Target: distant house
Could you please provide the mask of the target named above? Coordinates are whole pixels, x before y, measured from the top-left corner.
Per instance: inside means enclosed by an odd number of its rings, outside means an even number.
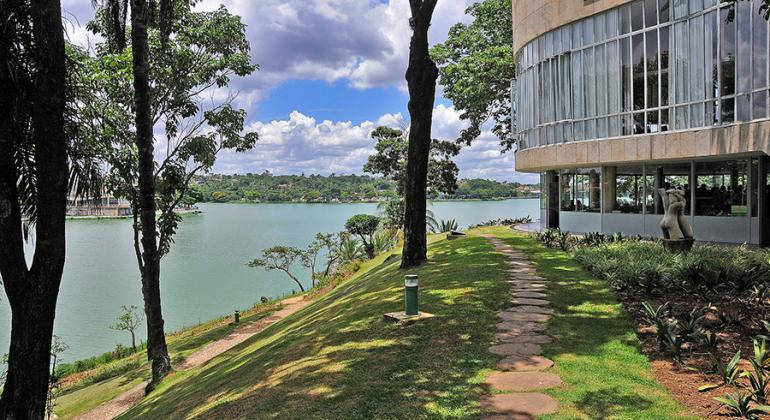
[[[72,196],[68,198],[67,210],[66,214],[70,217],[84,217],[88,216],[97,217],[125,217],[131,215],[131,207],[128,201],[124,199],[115,197],[113,195],[105,194],[100,199],[86,198],[80,198]]]

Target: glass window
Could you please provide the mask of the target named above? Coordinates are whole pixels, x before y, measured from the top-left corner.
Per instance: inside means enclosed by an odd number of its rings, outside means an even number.
[[[606,115],[608,111],[607,106],[608,93],[607,84],[607,68],[605,56],[605,45],[600,45],[595,47],[594,54],[596,70],[596,108],[597,106],[596,115]]]
[[[627,37],[620,40],[620,52],[621,74],[621,95],[622,111],[630,111],[632,106],[632,96],[631,91],[632,75],[630,37]]]
[[[626,166],[622,167],[617,167],[615,179],[615,199],[614,208],[608,210],[614,213],[633,213],[637,214],[642,212],[642,208],[644,204],[644,181],[641,166]]]
[[[548,185],[547,181],[548,177],[547,173],[540,173],[540,209],[548,209]]]
[[[690,101],[699,101],[705,99],[705,82],[706,80],[704,72],[704,35],[703,16],[697,16],[689,21],[690,25],[689,30],[689,42],[690,40],[689,50],[690,54],[689,59],[689,64],[690,74],[689,81],[691,85],[690,96]],[[695,127],[703,126],[702,124],[695,125]]]
[[[767,37],[768,35],[767,22],[763,19],[759,9],[762,3],[757,0],[756,5],[757,9],[754,15],[752,36],[753,34],[753,48],[752,52],[753,64],[753,69],[752,73],[753,79],[753,88],[755,89],[767,86],[768,64]]]
[[[745,94],[743,95],[739,95],[735,98],[736,104],[736,114],[735,121],[749,121],[751,118],[751,114],[750,95]]]
[[[735,62],[736,56],[735,52],[736,44],[736,30],[734,20],[725,19],[726,9],[722,10],[723,19],[721,19],[721,34],[722,38],[721,49],[721,74],[722,78],[721,83],[722,89],[721,96],[727,96],[735,93]]]
[[[659,166],[656,180],[658,184],[658,188],[662,188],[666,190],[674,188],[679,189],[684,191],[687,203],[685,207],[684,214],[690,214],[689,210],[691,202],[690,171],[691,167],[689,163],[683,163],[685,164],[665,165]],[[664,210],[659,201],[658,210],[658,214],[663,214]],[[658,201],[661,198],[657,197]]]
[[[582,26],[581,22],[576,22],[571,25],[572,31],[572,47],[576,49],[583,45],[582,40]]]
[[[644,26],[643,20],[644,6],[642,0],[638,0],[632,4],[630,9],[631,19],[631,27],[632,31],[642,30]]]
[[[561,203],[560,210],[565,211],[575,211],[574,190],[574,186],[575,176],[573,172],[569,171],[562,171],[560,177]]]
[[[612,41],[607,46],[606,54],[607,60],[607,81],[608,107],[609,113],[617,113],[621,111],[620,100],[621,91],[620,86],[620,59],[617,41]]]
[[[630,13],[630,7],[624,6],[619,9],[620,17],[619,21],[620,25],[620,34],[625,34],[629,32],[631,24]]]
[[[688,0],[673,0],[673,6],[674,18],[677,19],[684,17],[688,14]]]
[[[660,45],[660,75],[661,73],[660,82],[661,86],[660,87],[661,94],[660,101],[661,106],[669,105],[669,86],[671,85],[670,80],[672,74],[669,70],[669,63],[670,27],[666,26],[659,29]]]
[[[751,30],[751,18],[752,4],[747,1],[742,1],[737,3],[736,24],[737,31],[736,50],[737,54],[736,61],[736,91],[739,93],[745,93],[750,91],[752,82],[751,75],[751,45],[752,41]]]
[[[699,162],[695,164],[697,183],[695,205],[695,214],[705,216],[747,216],[747,188],[748,184],[747,167],[747,162],[743,160],[735,161]]]
[[[645,0],[644,6],[645,12],[645,27],[651,27],[657,25],[657,0]]]
[[[658,114],[657,110],[647,111],[647,121],[646,125],[647,129],[646,133],[655,133],[661,131],[659,121]]]
[[[761,91],[755,92],[752,96],[752,119],[757,119],[766,118],[767,104],[767,91]]]
[[[618,8],[612,9],[607,12],[606,19],[606,37],[609,39],[617,36],[619,32],[619,23]]]
[[[580,118],[584,117],[584,96],[582,70],[582,52],[576,52],[571,55],[572,79],[572,90],[573,104],[574,118]]]
[[[704,15],[704,69],[706,80],[706,89],[705,94],[706,98],[716,98],[718,89],[718,68],[719,58],[717,52],[718,39],[717,24],[717,15],[716,11],[711,11]]]
[[[633,76],[633,100],[634,110],[639,110],[644,108],[645,100],[644,92],[645,80],[644,40],[643,34],[638,34],[632,37]]]
[[[583,41],[584,45],[589,45],[594,43],[594,18],[588,18],[583,20],[582,24],[583,28]]]
[[[751,194],[750,207],[750,217],[758,217],[758,194],[760,182],[759,181],[759,159],[750,159],[750,188]]]
[[[595,66],[594,49],[591,47],[584,50],[583,70],[585,99],[585,115],[588,117],[592,117],[596,115],[596,91]]]
[[[688,52],[689,44],[688,29],[687,22],[683,22],[674,24],[674,62],[675,84],[675,103],[678,104],[689,102],[689,85],[690,81],[689,72],[689,50]]]
[[[657,30],[653,30],[645,33],[646,41],[647,80],[647,108],[655,108],[659,106],[658,101],[658,47]]]
[[[665,108],[660,110],[660,131],[664,132],[669,130],[669,108]]]
[[[594,24],[594,32],[595,36],[594,38],[594,42],[601,42],[606,40],[606,32],[605,21],[606,13],[601,13],[593,16]]]
[[[722,123],[730,123],[735,121],[735,102],[734,98],[728,98],[726,99],[722,99],[720,102],[721,119]]]
[[[601,195],[600,173],[599,169],[578,169],[575,178],[575,207],[576,211],[589,212],[600,212],[600,207]]]
[[[658,0],[659,8],[659,22],[662,24],[668,22],[670,19],[670,7],[669,0]]]
[[[689,0],[689,14],[691,15],[696,13],[702,10],[703,8],[703,0]]]

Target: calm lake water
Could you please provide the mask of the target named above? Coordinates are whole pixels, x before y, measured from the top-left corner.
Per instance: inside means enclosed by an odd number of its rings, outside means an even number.
[[[305,247],[317,232],[334,232],[342,230],[346,219],[357,213],[376,213],[376,204],[201,204],[202,214],[186,216],[179,229],[172,251],[163,261],[161,278],[163,310],[168,332],[231,313],[235,309],[249,308],[263,296],[278,297],[292,292],[296,284],[281,273],[249,268],[244,263],[258,256],[262,249],[278,244]],[[71,347],[62,359],[68,362],[113,350],[116,343],[129,344],[129,334],[108,329],[119,313],[121,305],[135,305],[142,309],[140,283],[131,240],[130,220],[76,220],[67,222],[67,259],[58,304],[55,333]],[[497,201],[436,202],[430,208],[438,219],[456,219],[461,228],[495,218],[538,217],[538,199]],[[7,352],[10,333],[10,311],[5,295],[0,293],[0,354]],[[308,272],[298,271],[309,282]]]

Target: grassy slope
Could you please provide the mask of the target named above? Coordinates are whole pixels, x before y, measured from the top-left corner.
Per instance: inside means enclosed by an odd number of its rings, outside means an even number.
[[[154,394],[126,414],[124,418],[373,418],[472,418],[481,416],[476,401],[489,390],[482,381],[497,359],[485,350],[493,341],[495,313],[508,305],[509,297],[503,278],[504,260],[484,239],[473,236],[452,242],[442,241],[431,245],[431,263],[413,271],[421,276],[421,309],[436,314],[436,318],[412,325],[397,325],[384,322],[381,314],[402,308],[403,271],[397,270],[398,261],[380,257],[366,264],[360,273],[315,303],[197,369],[173,374]],[[552,357],[566,386],[548,392],[558,399],[563,408],[551,418],[675,418],[685,410],[654,382],[646,358],[641,354],[631,323],[603,281],[591,278],[567,254],[545,248],[526,237],[504,228],[483,228],[528,253],[544,275],[552,279],[551,298],[557,313],[549,328],[556,341],[545,348],[547,357]]]
[[[639,419],[686,418],[686,410],[671,397],[665,388],[654,381],[647,358],[642,353],[630,319],[624,312],[605,282],[591,276],[567,253],[546,248],[524,235],[494,231],[510,245],[524,250],[536,265],[540,274],[551,280],[549,287],[549,298],[556,312],[548,331],[554,338],[554,343],[545,347],[545,356],[555,361],[554,372],[559,374],[567,386],[548,392],[560,402],[561,410],[550,418],[627,418]]]
[[[146,352],[142,351],[125,359],[114,362],[101,368],[106,369],[133,361],[140,361],[140,366],[127,372],[107,380],[83,386],[77,386],[65,391],[57,400],[56,413],[61,418],[70,418],[89,410],[127,391],[150,377],[149,365],[146,359]],[[177,363],[183,358],[187,357],[207,344],[222,338],[231,333],[236,328],[229,324],[230,318],[222,318],[199,325],[168,336],[168,345],[171,358]],[[270,307],[257,308],[244,313],[243,322],[253,321],[270,315],[278,305]]]
[[[470,418],[480,416],[477,401],[486,390],[482,380],[498,359],[485,350],[493,339],[496,312],[505,306],[507,299],[501,266],[502,255],[491,253],[491,245],[484,238],[470,237],[462,240],[438,242],[431,245],[431,263],[412,271],[421,277],[421,310],[436,314],[436,318],[409,325],[392,324],[383,320],[383,313],[402,309],[404,271],[398,271],[398,258],[385,261],[383,256],[369,262],[360,275],[344,283],[315,303],[199,368],[189,372],[177,373],[162,385],[158,391],[126,414],[123,418],[177,418],[198,416],[209,418],[431,418],[443,417]]]

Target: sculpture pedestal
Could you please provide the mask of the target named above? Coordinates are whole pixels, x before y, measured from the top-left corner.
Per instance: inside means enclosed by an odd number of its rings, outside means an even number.
[[[686,239],[661,239],[664,247],[668,252],[673,253],[685,253],[691,250],[695,240],[692,238],[688,238]]]

